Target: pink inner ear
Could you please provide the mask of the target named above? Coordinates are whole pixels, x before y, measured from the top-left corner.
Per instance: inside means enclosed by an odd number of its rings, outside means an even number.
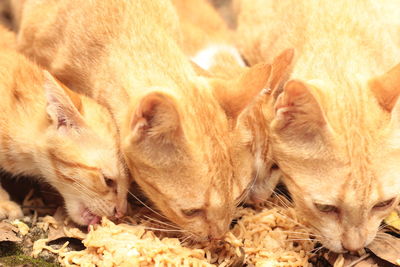
[[[145,135],[149,137],[166,138],[172,138],[179,128],[179,118],[176,105],[173,97],[160,92],[152,92],[143,97],[135,112],[131,121],[131,129],[134,136],[139,139]]]
[[[300,102],[302,98],[306,98],[308,93],[309,94],[310,94],[307,89],[306,85],[299,81],[293,80],[287,83],[284,89],[284,90],[279,96],[275,105],[275,110],[292,106],[294,106],[295,102]]]
[[[151,123],[151,121],[156,112],[155,110],[157,106],[161,104],[162,100],[161,101],[160,96],[154,95],[149,95],[151,96],[146,96],[141,102],[138,108],[136,113],[133,117],[131,124],[131,129],[134,130],[145,130],[150,127]]]
[[[380,105],[387,111],[391,112],[394,107],[398,101],[400,93],[400,63],[386,73],[382,75],[371,80],[369,84],[372,91],[375,95]]]
[[[148,124],[146,119],[142,117],[134,116],[132,120],[131,126],[131,130],[135,131],[140,130],[146,130],[148,128]]]

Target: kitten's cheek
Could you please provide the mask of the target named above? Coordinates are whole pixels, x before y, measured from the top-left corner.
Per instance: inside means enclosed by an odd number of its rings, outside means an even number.
[[[65,203],[67,212],[70,218],[76,223],[80,225],[86,225],[84,218],[81,215],[80,209],[81,210],[79,202],[74,199],[68,198],[64,198]]]

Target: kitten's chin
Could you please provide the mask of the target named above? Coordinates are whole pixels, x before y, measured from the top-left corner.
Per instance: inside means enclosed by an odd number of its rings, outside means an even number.
[[[70,205],[67,204],[67,210],[69,215],[74,222],[80,225],[81,225],[85,226],[99,223],[101,221],[101,217],[93,213],[87,206],[82,203],[75,202],[77,203],[70,203]]]
[[[343,248],[340,241],[336,242],[331,242],[321,241],[322,245],[330,251],[336,253],[340,254],[348,252],[348,251]]]

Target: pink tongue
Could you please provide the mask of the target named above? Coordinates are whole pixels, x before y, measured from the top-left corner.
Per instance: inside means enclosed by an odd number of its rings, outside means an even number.
[[[99,223],[101,219],[101,217],[94,215],[92,219],[89,221],[89,225],[93,225]]]
[[[91,229],[90,225],[94,225],[100,222],[101,218],[101,217],[93,215],[93,217],[89,222],[87,227],[87,231],[90,232],[90,227]]]

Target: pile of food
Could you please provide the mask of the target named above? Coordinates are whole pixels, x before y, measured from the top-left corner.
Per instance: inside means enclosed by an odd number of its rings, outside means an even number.
[[[28,253],[35,258],[42,258],[50,253],[56,261],[63,266],[107,267],[120,266],[228,266],[236,267],[243,266],[332,266],[336,267],[349,266],[375,266],[376,262],[370,257],[377,256],[386,259],[393,264],[400,264],[400,251],[387,246],[387,243],[400,247],[400,239],[390,235],[385,236],[386,241],[381,245],[373,244],[368,251],[359,256],[349,255],[338,255],[330,253],[323,249],[307,227],[299,220],[289,202],[281,196],[273,198],[262,208],[242,207],[238,208],[230,231],[222,241],[214,243],[196,243],[184,236],[177,236],[170,223],[163,221],[153,211],[143,207],[130,216],[123,219],[123,223],[115,223],[104,217],[100,225],[90,226],[88,230],[79,228],[69,220],[64,211],[60,208],[51,216],[47,215],[27,217],[23,220],[10,221],[10,226],[16,238],[12,238],[7,241],[17,241],[23,239],[39,229],[42,234],[32,242],[32,246]],[[395,212],[385,220],[389,226],[390,231],[395,232],[400,221],[399,214]],[[24,202],[25,206],[41,205],[40,200],[31,198],[29,194]],[[0,238],[2,228],[0,224]]]
[[[146,226],[142,225],[115,224],[103,217],[102,224],[91,228],[89,232],[82,241],[86,249],[79,251],[70,251],[67,247],[67,242],[60,249],[56,250],[46,244],[49,239],[41,239],[35,242],[33,252],[36,257],[43,250],[49,250],[58,254],[59,262],[65,266],[230,266],[235,263],[239,266],[250,263],[259,266],[307,266],[316,242],[310,238],[310,233],[298,222],[292,208],[273,207],[264,209],[258,212],[250,208],[240,208],[237,213],[238,219],[236,224],[220,244],[182,244],[179,238],[159,237],[153,230],[146,230]],[[64,227],[51,223],[49,227]],[[82,237],[79,232],[78,238]]]

